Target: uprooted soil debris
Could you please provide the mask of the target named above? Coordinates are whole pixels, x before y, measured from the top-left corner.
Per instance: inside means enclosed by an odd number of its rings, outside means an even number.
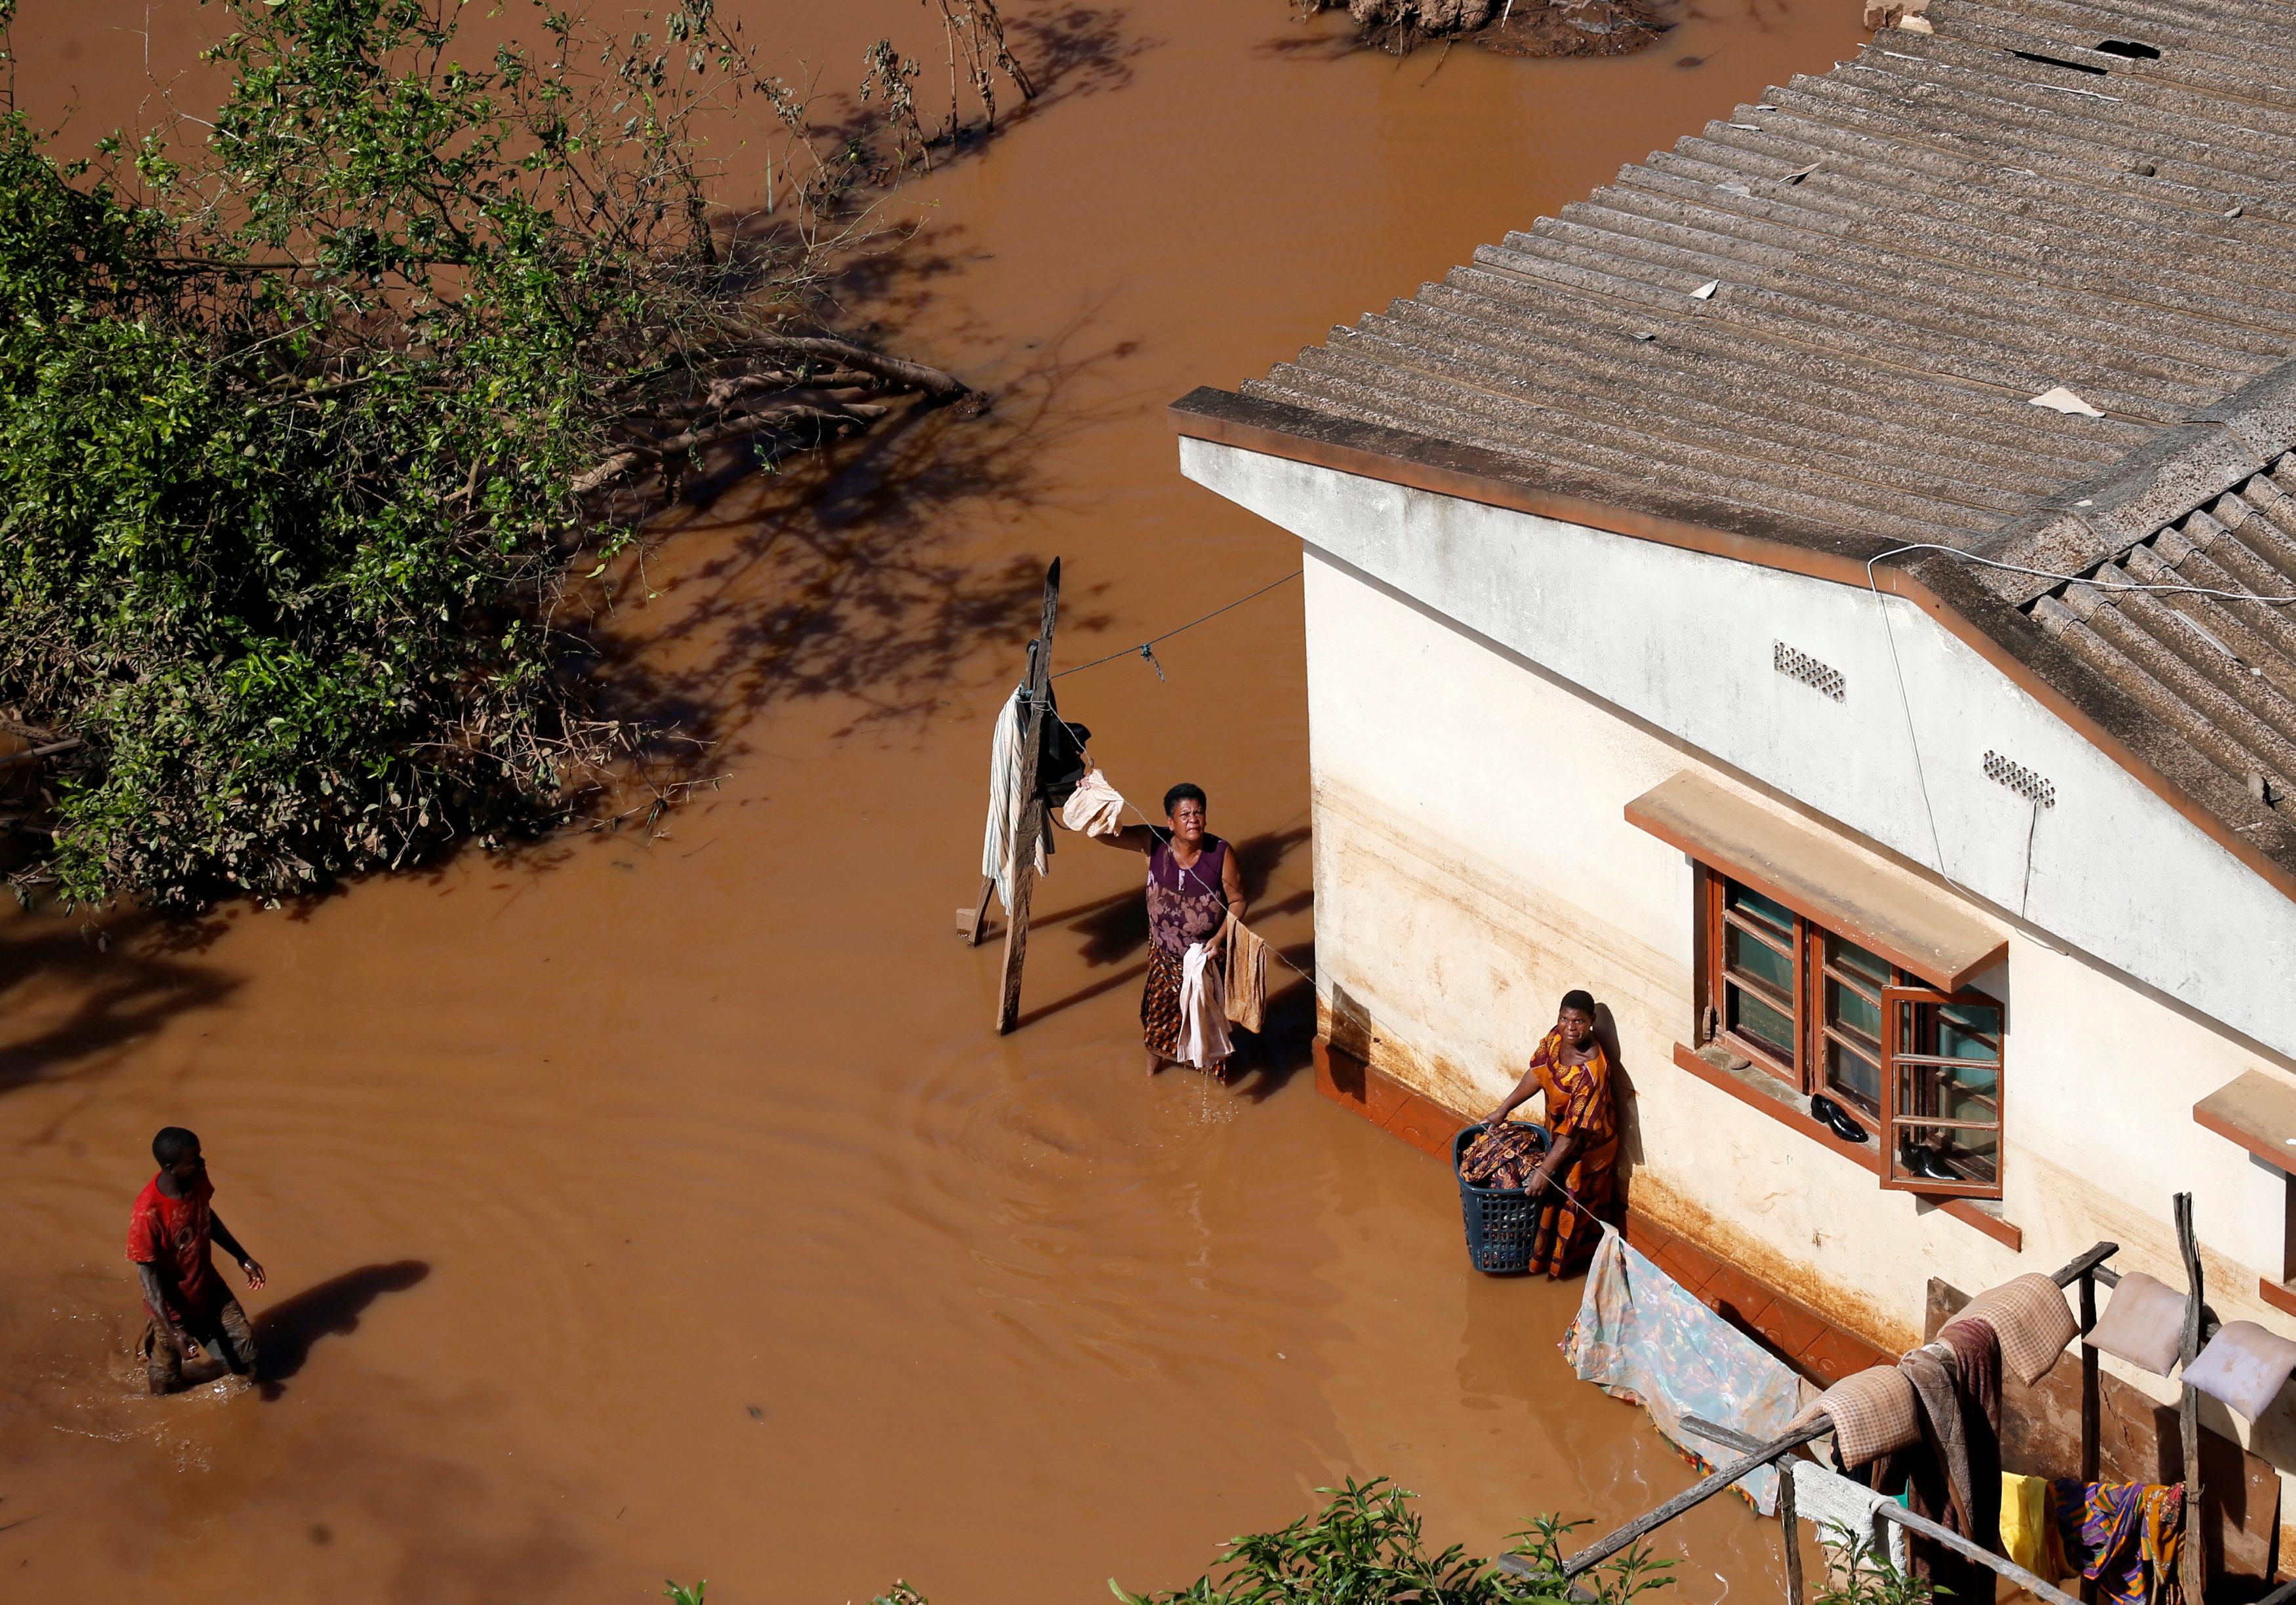
[[[1502,54],[1538,58],[1622,55],[1648,47],[1672,26],[1656,10],[1657,0],[1298,0],[1308,13],[1345,9],[1355,21],[1363,42],[1399,55],[1428,42],[1467,40]]]

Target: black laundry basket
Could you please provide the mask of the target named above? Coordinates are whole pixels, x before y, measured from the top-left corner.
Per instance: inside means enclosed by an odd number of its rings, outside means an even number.
[[[1461,1170],[1465,1151],[1488,1126],[1480,1123],[1465,1127],[1454,1138],[1453,1164],[1458,1180],[1468,1252],[1476,1270],[1493,1274],[1521,1273],[1529,1270],[1538,1210],[1530,1195],[1520,1189],[1488,1188],[1470,1183]],[[1545,1128],[1526,1123],[1524,1127],[1536,1134],[1538,1145],[1543,1151],[1551,1141]]]

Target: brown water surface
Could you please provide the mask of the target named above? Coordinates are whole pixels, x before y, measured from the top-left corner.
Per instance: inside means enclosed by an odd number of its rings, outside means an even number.
[[[1479,1279],[1463,1263],[1456,1197],[1441,1167],[1317,1097],[1304,1067],[1305,987],[1283,996],[1277,1047],[1234,1087],[1139,1072],[1137,861],[1070,844],[1041,891],[1021,1032],[988,1034],[997,954],[954,941],[950,912],[974,889],[989,714],[1016,670],[1044,560],[1066,560],[1063,663],[1119,649],[1290,571],[1293,543],[1179,478],[1163,405],[1198,382],[1231,386],[1791,74],[1851,47],[1855,0],[1710,0],[1650,54],[1587,63],[1352,53],[1274,0],[1010,6],[1045,102],[899,199],[919,232],[855,286],[852,316],[996,393],[987,418],[914,420],[808,471],[685,509],[614,620],[627,683],[710,733],[722,787],[663,823],[368,882],[306,910],[231,910],[188,928],[113,921],[108,954],[52,915],[0,920],[0,1135],[9,1159],[11,1271],[0,1287],[0,1590],[8,1597],[630,1602],[701,1575],[721,1602],[861,1599],[905,1575],[943,1604],[1100,1597],[1193,1577],[1225,1535],[1300,1514],[1319,1483],[1383,1472],[1422,1492],[1433,1533],[1488,1548],[1541,1510],[1615,1522],[1689,1480],[1636,1412],[1571,1380],[1554,1349],[1577,1289]],[[1139,798],[1196,778],[1249,862],[1259,926],[1303,963],[1312,942],[1300,602],[1289,586],[1159,649],[1062,683],[1114,780]],[[137,1301],[119,1247],[151,1131],[168,1121],[206,1137],[224,1214],[272,1273],[252,1309],[282,1373],[265,1392],[143,1397],[128,1354]],[[181,0],[142,10],[39,0],[18,24],[32,112],[80,144],[135,110],[219,21]],[[909,0],[748,1],[747,21],[842,83],[881,29],[935,60]],[[1775,1531],[1724,1500],[1665,1532],[1689,1601],[1775,1593]]]

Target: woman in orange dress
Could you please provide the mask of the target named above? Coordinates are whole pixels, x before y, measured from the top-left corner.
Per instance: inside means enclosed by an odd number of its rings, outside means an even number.
[[[1583,1266],[1601,1240],[1597,1216],[1610,1212],[1619,1134],[1611,1093],[1612,1059],[1595,1033],[1595,1003],[1587,991],[1573,989],[1562,998],[1554,1028],[1542,1040],[1518,1085],[1486,1119],[1490,1127],[1462,1157],[1466,1178],[1480,1184],[1509,1184],[1532,1154],[1525,1128],[1506,1125],[1510,1113],[1535,1093],[1543,1093],[1551,1145],[1521,1185],[1529,1194],[1550,1193],[1538,1215],[1530,1266],[1557,1279]],[[1557,1177],[1577,1203],[1548,1187]]]

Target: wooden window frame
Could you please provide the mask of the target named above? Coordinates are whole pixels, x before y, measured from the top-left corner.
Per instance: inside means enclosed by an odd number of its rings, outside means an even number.
[[[1998,1001],[1971,988],[1951,993],[1923,984],[1892,987],[1884,990],[1883,1082],[1884,1102],[1881,1184],[1884,1189],[1943,1196],[1998,1199],[2001,1195],[2006,1096],[2006,1015]],[[1900,1067],[1981,1062],[1912,1051],[1903,1044],[1897,1022],[1904,1009],[1957,1004],[1990,1010],[2002,1019],[1991,1068],[1996,1080],[1991,1121],[1973,1121],[1905,1114],[1900,1109]],[[1991,1182],[1954,1183],[1926,1176],[1908,1177],[1898,1175],[1901,1121],[1915,1127],[1991,1131],[1995,1139],[1995,1176]]]
[[[1734,884],[1778,902],[1722,869],[1693,861],[1693,1000],[1698,1021],[1695,1040],[1718,1044],[1808,1097],[1824,1093],[1866,1131],[1878,1146],[1882,1187],[1939,1197],[1999,1200],[2005,1165],[2008,1011],[1999,1000],[1970,988],[1948,994],[1886,959],[1890,980],[1880,988],[1879,1109],[1871,1112],[1832,1088],[1826,1077],[1826,1047],[1833,1034],[1825,1020],[1824,988],[1830,967],[1865,994],[1872,979],[1828,965],[1825,948],[1829,936],[1871,954],[1870,945],[1792,910],[1793,1020],[1797,1063],[1788,1064],[1765,1042],[1731,1029],[1727,1022],[1726,924],[1729,888]],[[1996,1110],[1996,1175],[1991,1183],[1948,1183],[1931,1177],[1898,1177],[1895,1117],[1898,1064],[1923,1059],[1896,1043],[1898,1012],[1892,1002],[1959,1003],[1992,1009],[2000,1014],[2002,1040],[1996,1066],[1997,1096]],[[1863,1042],[1845,1044],[1864,1055]]]
[[[1807,1092],[1808,1045],[1802,1023],[1807,1016],[1807,956],[1810,922],[1797,912],[1792,912],[1792,929],[1785,946],[1794,980],[1790,1013],[1799,1064],[1788,1064],[1762,1039],[1733,1032],[1727,1024],[1726,987],[1730,984],[1725,926],[1734,923],[1749,929],[1747,921],[1732,918],[1727,908],[1727,890],[1734,882],[1723,872],[1701,866],[1697,875],[1700,911],[1699,1005],[1702,1015],[1710,1007],[1717,1023],[1713,1039],[1742,1054],[1774,1076]],[[1775,932],[1755,932],[1757,939],[1771,942]]]

